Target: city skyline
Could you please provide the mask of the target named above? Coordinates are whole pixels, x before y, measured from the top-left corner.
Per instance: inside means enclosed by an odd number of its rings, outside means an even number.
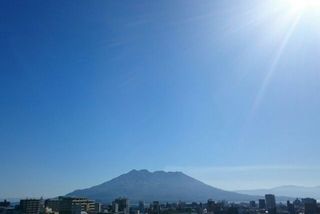
[[[109,203],[103,203],[83,197],[67,197],[63,196],[52,199],[24,199],[20,200],[19,204],[14,206],[8,201],[0,202],[0,213],[5,214],[9,213],[24,214],[79,214],[83,213],[96,214],[108,213],[115,214],[147,214],[176,213],[213,214],[217,213],[222,214],[245,214],[249,213],[254,214],[262,214],[266,213],[273,214],[281,213],[286,214],[294,214],[298,213],[305,214],[318,214],[320,210],[319,205],[316,200],[311,198],[297,199],[293,201],[287,201],[286,204],[277,202],[274,195],[270,194],[267,194],[258,200],[258,204],[255,200],[240,203],[224,201],[215,201],[211,199],[201,202],[183,202],[185,201],[169,202],[153,201],[148,203],[141,201],[133,204],[129,202],[129,199],[125,197],[120,197],[112,199]]]
[[[63,195],[76,189],[96,185],[133,169],[181,171],[210,185],[228,190],[268,188],[282,185],[319,186],[320,172],[319,168],[320,86],[320,5],[311,0],[266,0],[192,1],[155,1],[139,0],[136,4],[129,1],[11,1],[5,0],[0,2],[1,31],[0,46],[0,142],[1,146],[0,165],[0,198],[54,196]]]

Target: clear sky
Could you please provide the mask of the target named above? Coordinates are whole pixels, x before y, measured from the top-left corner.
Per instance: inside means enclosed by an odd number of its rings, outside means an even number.
[[[132,169],[167,170],[180,170],[211,185],[229,190],[261,188],[287,184],[312,186],[319,185],[320,175],[320,11],[316,7],[289,3],[284,0],[237,0],[215,1],[210,0],[118,1],[22,1],[2,0],[0,7],[0,197],[53,196],[64,194],[76,189],[95,185]]]

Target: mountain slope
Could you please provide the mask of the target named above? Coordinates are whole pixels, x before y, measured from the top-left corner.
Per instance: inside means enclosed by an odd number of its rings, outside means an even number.
[[[180,172],[166,172],[162,171],[150,172],[146,170],[133,170],[128,173],[122,175],[99,185],[89,188],[75,191],[66,195],[73,196],[86,197],[100,201],[109,202],[118,197],[128,197],[132,201],[137,201],[141,200],[149,202],[156,200],[161,201],[179,201],[179,200],[191,202],[192,201],[205,201],[210,198],[214,200],[242,201],[246,201],[259,198],[258,197],[227,191],[212,187],[201,182]]]
[[[252,195],[250,194],[257,195],[263,195],[267,193],[271,193],[272,194],[286,196],[295,198],[312,197],[310,198],[320,199],[320,186],[314,187],[308,187],[289,185],[285,185],[287,186],[281,186],[269,189],[265,189],[247,190],[241,190],[237,191],[238,193],[247,194]]]

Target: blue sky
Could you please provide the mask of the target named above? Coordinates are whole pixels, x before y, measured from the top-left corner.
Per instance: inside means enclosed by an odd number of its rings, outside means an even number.
[[[167,170],[181,170],[214,186],[227,189],[261,188],[284,184],[319,185],[320,174],[319,170],[320,110],[320,14],[314,7],[302,12],[293,10],[292,5],[275,0],[262,1],[258,0],[196,1],[185,0],[169,1],[8,1],[0,2],[0,87],[0,141],[1,145],[0,166],[0,197],[53,196],[64,194],[76,189],[95,185],[132,169]]]

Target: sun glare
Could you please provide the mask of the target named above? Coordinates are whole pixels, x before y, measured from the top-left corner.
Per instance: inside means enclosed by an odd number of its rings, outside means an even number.
[[[300,24],[300,30],[302,29],[300,23],[303,23],[305,28],[303,29],[307,29],[311,26],[317,29],[320,24],[320,0],[271,0],[270,3],[275,8],[274,11],[275,12],[273,16],[277,21],[271,24],[273,29],[271,31],[275,37],[279,38],[279,44],[275,50],[275,54],[273,60],[265,77],[258,92],[255,100],[253,106],[252,110],[253,114],[260,105],[262,99],[274,74],[277,70],[278,63],[281,61],[281,57],[286,54],[286,46],[288,45],[295,46],[292,43],[291,38],[299,29]]]
[[[290,5],[294,11],[302,12],[303,11],[311,9],[320,9],[320,0],[287,0],[288,4],[290,4]]]

